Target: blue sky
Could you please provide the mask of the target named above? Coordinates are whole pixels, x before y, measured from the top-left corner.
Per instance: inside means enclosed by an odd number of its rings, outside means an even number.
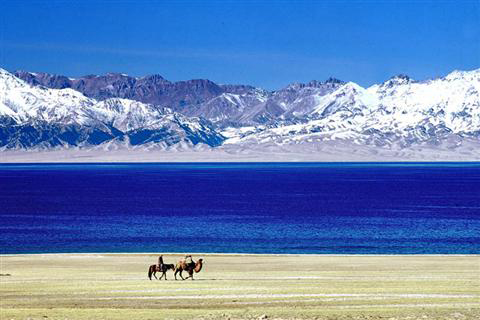
[[[398,73],[405,73],[418,80],[445,75],[455,69],[469,70],[480,68],[480,1],[224,1],[30,1],[18,1],[2,0],[0,4],[0,66],[9,70],[41,71],[72,76],[110,72],[121,72],[136,76],[158,73],[170,80],[183,80],[197,78],[207,78],[219,83],[241,83],[257,85],[269,89],[277,89],[293,82],[325,79],[332,76],[366,86],[383,81]]]

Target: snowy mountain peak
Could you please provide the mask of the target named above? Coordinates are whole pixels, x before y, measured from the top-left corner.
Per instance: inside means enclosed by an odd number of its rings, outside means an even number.
[[[5,69],[0,68],[0,79],[1,83],[5,85],[9,82],[13,84],[14,83],[16,83],[22,85],[26,85],[24,81],[16,77]]]
[[[479,81],[480,79],[480,68],[469,71],[465,71],[455,70],[446,76],[445,79],[449,81],[457,80],[461,80],[463,79],[469,81]]]
[[[399,74],[395,76],[394,76],[388,80],[383,83],[382,86],[389,88],[400,85],[403,85],[408,84],[413,82],[415,81],[408,76],[408,75],[403,74]]]
[[[366,89],[353,82],[347,82],[342,86],[337,89],[338,92],[349,93],[355,93],[364,91]]]

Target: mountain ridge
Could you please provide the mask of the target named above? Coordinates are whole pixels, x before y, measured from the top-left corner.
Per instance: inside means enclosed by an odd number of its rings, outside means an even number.
[[[222,135],[215,131],[211,123],[204,119],[184,116],[169,109],[122,98],[110,98],[100,101],[85,96],[81,93],[70,88],[58,89],[48,89],[44,87],[32,86],[0,68],[0,148],[12,149],[25,148],[88,147],[114,141],[124,141],[128,144],[135,145],[154,143],[167,147],[183,142],[193,145],[201,143],[211,146],[216,146],[222,143],[224,139]]]
[[[480,140],[480,69],[469,71],[456,70],[441,78],[418,81],[401,74],[366,88],[352,82],[344,82],[334,78],[306,83],[293,83],[278,91],[269,91],[249,85],[216,84],[208,80],[191,80],[172,83],[158,75],[135,78],[113,72],[102,76],[87,76],[77,81],[77,89],[97,94],[102,98],[95,99],[69,87],[61,89],[51,89],[46,86],[64,86],[65,76],[47,76],[41,73],[17,72],[25,81],[1,68],[0,73],[0,148],[15,149],[71,147],[88,148],[105,144],[135,147],[168,149],[179,143],[188,149],[198,145],[234,151],[257,149],[262,145],[282,149],[300,145],[309,150],[311,145],[343,143],[360,146],[371,146],[378,149],[399,150],[425,147],[453,152]],[[175,108],[167,108],[166,104],[144,103],[130,97],[132,90],[150,100],[158,92],[163,102],[172,99],[178,103]],[[42,134],[50,138],[38,142]],[[73,140],[65,141],[65,136],[74,136]],[[111,89],[104,91],[98,82]],[[29,136],[36,142],[25,143]],[[87,79],[97,79],[93,86]]]

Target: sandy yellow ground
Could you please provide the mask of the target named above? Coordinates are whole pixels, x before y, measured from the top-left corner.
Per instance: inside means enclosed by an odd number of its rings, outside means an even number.
[[[156,262],[157,256],[149,254],[56,254],[52,255],[23,255],[1,256],[0,296],[1,306],[0,319],[180,319],[201,318],[208,319],[225,318],[372,319],[480,319],[480,256],[354,256],[306,255],[194,255],[194,259],[205,258],[205,269],[195,275],[195,281],[174,281],[172,271],[168,272],[168,281],[148,281],[147,267]],[[165,255],[165,263],[174,263],[181,256]]]

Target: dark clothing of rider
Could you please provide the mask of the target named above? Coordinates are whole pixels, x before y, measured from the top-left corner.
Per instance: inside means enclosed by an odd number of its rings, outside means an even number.
[[[195,263],[194,263],[191,255],[187,255],[185,258],[185,264],[190,267],[194,267],[195,265]]]
[[[163,270],[162,269],[164,263],[163,262],[163,255],[160,255],[158,259],[158,266],[159,270]]]

